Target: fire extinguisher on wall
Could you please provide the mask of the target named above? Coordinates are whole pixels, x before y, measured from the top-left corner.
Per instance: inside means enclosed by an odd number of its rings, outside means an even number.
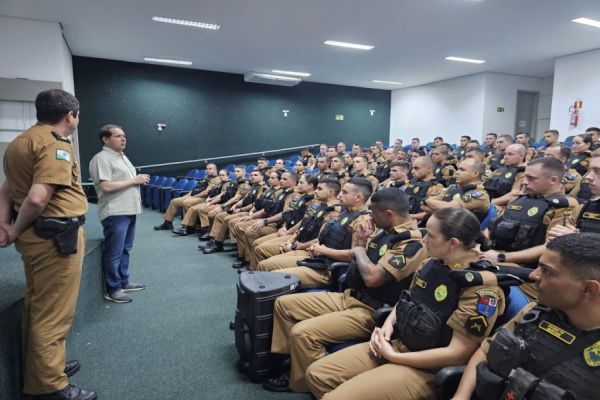
[[[580,99],[579,101],[575,101],[573,105],[569,107],[569,111],[571,115],[570,120],[570,126],[573,127],[577,127],[579,120],[579,109],[582,108],[583,103]]]

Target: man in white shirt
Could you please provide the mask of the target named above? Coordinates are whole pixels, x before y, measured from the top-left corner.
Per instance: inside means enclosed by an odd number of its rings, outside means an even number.
[[[102,150],[94,156],[90,162],[89,171],[98,195],[98,215],[104,229],[103,267],[107,291],[103,297],[107,300],[119,303],[128,303],[133,300],[125,292],[144,290],[145,286],[141,284],[129,282],[129,253],[132,248],[135,233],[136,215],[141,214],[142,209],[139,185],[148,184],[149,176],[145,174],[136,174],[136,170],[127,157],[123,154],[126,144],[126,138],[123,129],[116,125],[106,125],[100,129],[99,137],[103,146]]]

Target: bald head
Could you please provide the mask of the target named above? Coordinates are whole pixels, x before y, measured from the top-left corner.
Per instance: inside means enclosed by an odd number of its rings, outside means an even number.
[[[511,167],[517,166],[523,162],[524,162],[525,157],[527,150],[525,146],[521,144],[512,144],[505,149],[504,157],[505,165]]]
[[[433,176],[433,167],[434,165],[430,157],[425,156],[417,157],[413,162],[412,170],[412,174],[415,179],[431,179]]]
[[[476,184],[480,182],[482,177],[485,172],[485,164],[480,161],[480,160],[472,158],[465,159],[459,164],[458,169],[455,175],[456,182],[460,187],[470,184]]]

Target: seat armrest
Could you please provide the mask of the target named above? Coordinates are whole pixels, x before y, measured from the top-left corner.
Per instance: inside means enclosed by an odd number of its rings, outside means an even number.
[[[434,378],[434,383],[436,386],[438,394],[438,399],[443,400],[451,399],[454,395],[457,389],[466,366],[462,366],[451,366],[440,369],[436,374]]]

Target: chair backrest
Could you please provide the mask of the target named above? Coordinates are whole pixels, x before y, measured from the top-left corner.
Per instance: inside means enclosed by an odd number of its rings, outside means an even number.
[[[173,177],[169,177],[165,179],[161,185],[163,187],[170,187],[174,186],[176,182],[176,178]]]
[[[207,171],[205,170],[199,170],[195,177],[193,178],[197,179],[201,179],[203,178],[207,175]]]
[[[148,184],[155,184],[158,180],[159,178],[160,180],[160,176],[151,176],[149,181]]]
[[[235,170],[236,166],[235,164],[228,164],[225,168],[227,171],[232,172]]]
[[[497,214],[497,210],[494,204],[490,204],[490,206],[483,219],[480,224],[480,228],[482,231],[486,229],[489,225],[493,218],[495,218]]]
[[[256,165],[252,164],[248,164],[247,166],[246,164],[246,172],[249,173],[253,171],[255,168],[256,170]]]
[[[496,322],[495,329],[503,325],[517,315],[520,310],[521,310],[530,302],[529,299],[521,289],[517,286],[511,286],[509,289],[509,293],[506,301],[506,305],[504,313]]]
[[[290,162],[295,163],[302,158],[300,157],[302,156],[296,155],[292,156],[289,159]]]
[[[180,179],[176,182],[174,187],[177,189],[181,189],[185,187],[188,184],[189,180],[185,178],[181,178],[183,179]]]
[[[190,172],[189,170],[185,176],[187,178],[194,178],[196,174],[197,174],[199,170],[197,169],[191,169]]]
[[[189,180],[185,187],[182,188],[183,191],[189,191],[193,190],[196,186],[197,185],[197,181],[193,180]]]
[[[269,168],[270,167],[273,167],[275,165],[276,161],[275,159],[270,159],[268,163]]]
[[[162,186],[164,182],[165,181],[169,178],[167,177],[160,177],[155,181],[155,185],[160,186]]]

